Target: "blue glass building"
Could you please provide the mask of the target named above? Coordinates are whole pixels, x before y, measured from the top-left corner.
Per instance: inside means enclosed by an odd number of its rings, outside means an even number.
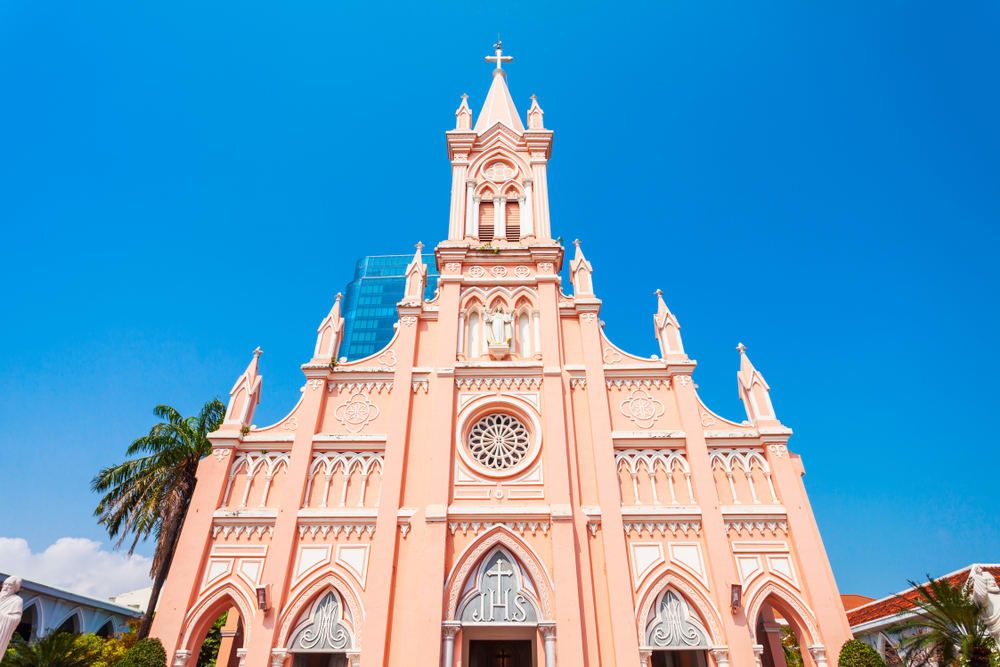
[[[414,255],[397,255],[366,256],[357,262],[353,280],[347,285],[342,313],[345,320],[344,339],[340,349],[340,356],[353,360],[373,354],[386,345],[394,335],[394,325],[399,317],[395,306],[403,297],[405,290],[405,271]],[[432,257],[429,261],[425,298],[432,298],[437,286],[438,275]]]

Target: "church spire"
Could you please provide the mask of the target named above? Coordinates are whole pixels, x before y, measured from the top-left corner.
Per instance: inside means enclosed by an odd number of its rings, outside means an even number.
[[[657,311],[654,317],[654,323],[655,333],[660,345],[662,359],[667,360],[682,360],[687,358],[684,350],[678,321],[668,308],[663,298],[661,289],[657,289],[655,293],[657,300]]]
[[[261,347],[257,347],[247,368],[237,380],[230,392],[230,398],[224,423],[245,428],[250,426],[256,406],[259,404],[261,391],[262,377],[258,373],[259,358],[262,353]]]
[[[574,292],[576,296],[594,296],[592,273],[593,275],[593,270],[589,261],[585,257],[581,246],[581,242],[578,238],[574,243],[576,249],[574,258],[570,263],[570,278],[574,288]]]
[[[406,273],[406,282],[403,303],[418,305],[422,302],[426,281],[427,268],[422,259],[422,250],[423,246],[422,242],[417,242],[414,256],[407,268]]]
[[[746,346],[739,342],[737,349],[740,355],[740,368],[738,372],[738,378],[740,398],[744,403],[747,414],[749,420],[756,424],[762,422],[776,422],[777,420],[769,395],[770,388],[763,376],[755,367],[746,353]]]
[[[496,67],[493,71],[493,80],[485,101],[477,119],[474,129],[475,134],[481,134],[488,130],[498,123],[502,124],[519,134],[523,134],[525,129],[512,99],[506,83],[506,74],[502,67],[502,63],[512,61],[513,57],[503,55],[502,42],[498,40],[494,47],[496,55],[486,57],[487,62],[496,62]]]
[[[338,293],[330,312],[321,323],[318,329],[313,361],[315,363],[332,363],[336,360],[344,326],[344,321],[341,315],[341,306],[342,294]]]

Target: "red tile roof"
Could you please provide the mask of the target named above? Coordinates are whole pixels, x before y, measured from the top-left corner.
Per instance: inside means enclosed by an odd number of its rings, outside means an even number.
[[[849,622],[852,627],[886,618],[914,609],[916,605],[912,601],[918,597],[917,590],[910,588],[900,593],[867,603],[849,610],[847,614]],[[939,578],[937,580],[945,579],[954,585],[963,585],[967,579],[972,565]],[[983,565],[983,567],[1000,580],[1000,564]]]

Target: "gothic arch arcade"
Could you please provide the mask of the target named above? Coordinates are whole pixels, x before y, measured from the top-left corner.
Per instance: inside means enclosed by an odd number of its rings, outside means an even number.
[[[774,613],[796,626],[806,665],[824,667],[851,634],[803,484],[804,469],[761,373],[740,346],[737,387],[746,412],[728,420],[702,403],[678,322],[659,290],[649,302],[658,354],[634,354],[615,345],[604,333],[600,282],[579,241],[567,249],[551,231],[547,175],[554,137],[534,96],[522,117],[507,88],[507,57],[498,43],[489,59],[493,75],[477,115],[463,96],[445,138],[452,178],[448,225],[431,254],[419,242],[406,271],[394,336],[385,348],[357,360],[341,356],[345,320],[338,297],[320,318],[314,346],[305,350],[301,391],[285,398],[289,412],[274,424],[257,427],[253,417],[262,395],[261,350],[257,349],[231,389],[226,417],[198,469],[198,482],[152,627],[174,667],[195,667],[204,632],[225,612],[231,637],[228,667],[748,667],[769,665]],[[431,261],[439,274],[434,298],[424,296]],[[665,264],[662,279],[674,290],[684,285]],[[628,257],[604,270],[628,272]],[[560,277],[568,263],[569,285]]]

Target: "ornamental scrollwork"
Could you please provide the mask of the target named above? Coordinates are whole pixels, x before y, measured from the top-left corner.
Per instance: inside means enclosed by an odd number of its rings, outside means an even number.
[[[652,647],[688,649],[695,648],[708,648],[708,632],[698,617],[690,608],[687,602],[674,591],[667,588],[660,596],[652,607],[647,621],[645,638],[647,645]]]
[[[515,276],[519,278],[526,278],[529,276],[530,272],[529,268],[526,266],[517,266],[514,270]]]
[[[308,620],[293,632],[290,649],[314,652],[343,650],[351,648],[353,643],[351,633],[344,623],[344,608],[338,595],[331,589],[317,601],[311,610]]]
[[[630,397],[620,404],[620,410],[624,416],[641,428],[651,428],[656,421],[664,414],[665,410],[663,403],[658,400],[646,391],[642,389],[638,389],[631,392]]]
[[[492,275],[499,278],[506,277],[508,272],[505,266],[498,265],[492,267],[490,271]]]
[[[472,266],[469,270],[470,277],[475,278],[482,278],[485,274],[485,269],[481,266]]]
[[[784,458],[787,454],[788,450],[787,445],[781,444],[772,444],[768,446],[768,450],[777,458]]]
[[[230,455],[230,449],[226,448],[219,448],[213,450],[213,455],[216,460],[220,462],[226,457]]]
[[[379,416],[380,411],[377,405],[371,402],[367,395],[360,393],[356,393],[345,402],[338,406],[335,411],[335,417],[350,433],[357,433],[363,430],[368,424]]]

